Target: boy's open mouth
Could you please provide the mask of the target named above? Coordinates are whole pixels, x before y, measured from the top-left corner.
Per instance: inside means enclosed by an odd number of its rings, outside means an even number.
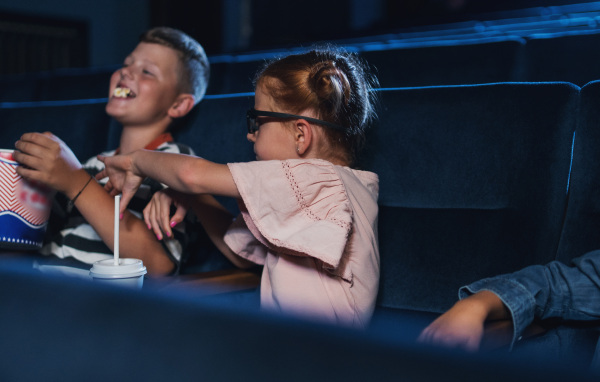
[[[122,87],[116,87],[113,92],[113,97],[118,98],[134,98],[137,96],[136,95],[131,89]]]

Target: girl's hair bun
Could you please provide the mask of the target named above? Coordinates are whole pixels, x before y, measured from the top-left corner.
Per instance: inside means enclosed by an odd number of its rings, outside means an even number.
[[[327,61],[311,76],[310,80],[313,90],[319,99],[323,102],[330,103],[332,110],[337,110],[349,104],[351,93],[351,85],[345,73],[337,67],[333,61]]]

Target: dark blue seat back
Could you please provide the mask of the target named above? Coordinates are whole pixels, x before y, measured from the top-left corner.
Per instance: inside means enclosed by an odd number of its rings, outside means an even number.
[[[570,181],[569,201],[562,235],[557,255],[557,259],[567,263],[572,259],[592,250],[600,249],[600,197],[599,193],[600,187],[600,81],[594,81],[584,86],[581,90],[580,116],[573,151],[573,163]]]
[[[19,102],[52,101],[94,99],[100,99],[108,97],[109,80],[112,73],[119,66],[106,66],[108,67],[63,69],[47,72],[0,76],[0,102]]]
[[[108,97],[109,89],[109,83],[112,72],[118,67],[108,67],[106,68],[84,70],[66,70],[50,74],[39,78],[38,83],[37,100],[65,100],[88,99],[99,99]]]
[[[260,59],[245,61],[227,61],[211,63],[211,77],[207,90],[207,94],[224,94],[248,92],[253,92],[254,88],[253,81],[254,77],[258,71],[264,64],[265,59]]]
[[[109,118],[104,110],[106,101],[96,100],[84,100],[71,102],[44,102],[22,103],[0,103],[0,147],[13,150],[15,141],[25,132],[41,132],[50,131],[64,141],[82,162],[90,157],[98,154],[107,148],[109,132]]]
[[[78,381],[130,380],[163,381],[167,380],[188,381],[204,380],[217,381],[254,380],[269,381],[344,381],[349,380],[404,381],[443,380],[529,381],[539,378],[549,382],[572,378],[578,381],[594,380],[583,371],[563,363],[554,364],[533,358],[535,354],[518,358],[505,354],[467,354],[450,350],[426,347],[407,340],[410,323],[395,332],[368,333],[331,326],[313,324],[253,310],[231,302],[210,300],[205,297],[185,293],[182,288],[161,290],[160,285],[147,289],[148,279],[140,292],[99,285],[74,279],[51,277],[4,265],[0,269],[0,326],[4,329],[0,346],[0,372],[3,380],[35,381],[42,380]]]
[[[207,96],[180,122],[181,126],[175,128],[175,134],[176,140],[193,148],[197,155],[218,163],[237,162],[255,160],[252,145],[247,139],[246,111],[254,105],[253,92],[244,94],[215,96]]]
[[[594,47],[600,46],[600,33],[596,30],[594,34],[546,35],[534,36],[527,40],[524,61],[524,78],[528,81],[568,81],[582,87],[588,82],[600,79],[600,51]]]
[[[441,312],[456,302],[458,287],[488,276],[514,271],[531,264],[542,264],[554,259],[564,216],[573,135],[576,124],[579,88],[567,83],[526,84],[507,83],[482,85],[415,88],[380,91],[382,106],[378,125],[371,131],[363,166],[378,173],[380,177],[380,196],[379,235],[381,259],[381,278],[378,304],[382,307]]]
[[[9,102],[32,101],[36,99],[37,95],[37,79],[29,75],[5,75],[0,77],[0,102]]]
[[[249,108],[254,106],[254,96],[252,92],[243,94],[218,96],[214,95],[207,96],[193,109],[191,113],[179,122],[179,126],[175,126],[174,134],[176,141],[183,143],[191,147],[197,155],[211,161],[219,163],[245,162],[255,160],[252,143],[247,140],[246,112]],[[218,198],[234,214],[239,212],[236,201],[230,198]]]
[[[459,41],[436,46],[401,47],[394,49],[366,51],[360,54],[368,63],[376,69],[379,80],[382,87],[404,87],[438,85],[447,85],[470,84],[520,80],[519,59],[523,46],[523,40],[516,38],[506,38],[475,42]]]

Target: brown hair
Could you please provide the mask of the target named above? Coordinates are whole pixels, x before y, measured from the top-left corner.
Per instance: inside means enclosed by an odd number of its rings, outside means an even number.
[[[206,91],[210,74],[210,68],[208,59],[202,46],[195,40],[183,32],[179,30],[167,27],[157,27],[144,32],[140,37],[140,42],[159,44],[174,49],[178,54],[182,69],[179,79],[179,84],[182,92],[193,94],[195,98],[196,103],[202,99]]]
[[[309,108],[317,112],[318,118],[344,127],[344,131],[327,128],[323,129],[335,155],[340,155],[347,163],[352,164],[356,161],[357,155],[364,142],[365,130],[376,115],[374,106],[375,100],[372,89],[377,83],[376,78],[367,71],[367,65],[355,54],[333,46],[324,46],[315,48],[305,53],[292,55],[269,62],[255,77],[255,85],[259,83],[265,86],[277,104],[287,111],[297,114]],[[265,79],[275,79],[279,81],[269,81]]]

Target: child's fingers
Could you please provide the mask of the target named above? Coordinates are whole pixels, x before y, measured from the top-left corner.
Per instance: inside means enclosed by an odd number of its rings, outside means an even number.
[[[104,190],[110,194],[111,194],[114,188],[109,180],[104,186]]]
[[[153,207],[153,222],[152,224],[153,230],[158,240],[162,240],[163,238],[163,234],[168,234],[162,230],[160,218],[160,205],[158,204],[154,204]]]
[[[28,180],[32,180],[41,181],[40,172],[32,169],[25,168],[22,166],[17,166],[16,169],[17,174],[23,178]]]
[[[169,232],[168,236],[171,237],[172,233],[172,228],[174,227],[181,222],[184,218],[187,212],[187,210],[184,206],[180,205],[177,205],[176,211],[170,219],[168,219],[168,215],[164,215],[167,219],[163,221],[163,224],[166,224],[166,227],[164,228],[165,232]]]
[[[157,216],[158,218],[157,209],[157,202],[155,198],[154,197],[151,204],[149,204],[149,211],[148,215],[149,227],[154,233],[157,239],[160,240],[163,238],[162,233],[159,222],[158,223]]]
[[[169,223],[170,227],[174,227],[178,224],[183,221],[187,212],[187,208],[181,205],[178,205],[176,210],[174,214],[171,218]]]
[[[105,169],[103,169],[103,170],[96,174],[95,177],[96,180],[99,181],[107,177],[109,177],[108,176]]]
[[[34,142],[21,139],[15,143],[15,147],[16,151],[13,153],[13,157],[17,162],[31,166],[31,164],[26,162],[28,161],[26,160],[43,158],[46,148]]]
[[[157,238],[157,239],[162,240],[162,234],[160,228],[157,223],[156,218],[157,214],[156,213],[156,206],[159,201],[158,199],[159,193],[153,195],[151,200],[148,204],[143,211],[144,220],[146,224],[148,229],[153,231]]]
[[[54,135],[50,134],[51,135],[33,132],[32,132],[30,133],[26,133],[22,135],[19,141],[23,143],[27,143],[30,147],[33,146],[37,146],[45,148],[52,146],[55,142],[60,141]]]
[[[123,191],[120,203],[119,214],[120,214],[120,218],[122,218],[124,213],[126,210],[129,203],[134,195],[135,194],[133,194],[129,192]],[[118,194],[114,189],[111,193],[112,195],[113,193]]]
[[[146,225],[149,230],[153,228],[152,227],[150,217],[152,206],[152,199],[145,208],[144,207],[143,214],[144,221]]]
[[[157,219],[162,231],[167,237],[171,237],[172,234],[171,227],[169,224],[170,212],[170,208],[172,199],[162,192],[157,199],[160,202],[156,204],[156,213],[158,214]]]

